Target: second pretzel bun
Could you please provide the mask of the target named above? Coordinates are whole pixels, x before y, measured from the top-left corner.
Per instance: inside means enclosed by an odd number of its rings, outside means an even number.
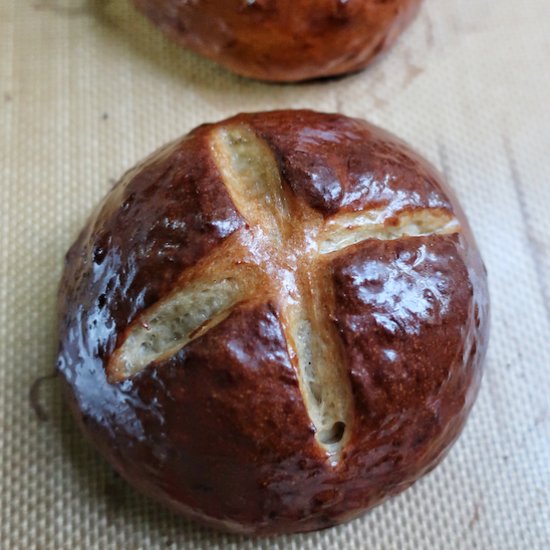
[[[290,82],[344,74],[362,69],[378,54],[388,48],[417,12],[421,0],[194,0],[190,1],[172,0],[134,0],[135,5],[174,40],[217,62],[238,74],[267,81]]]
[[[464,215],[436,172],[398,139],[364,121],[308,111],[281,111],[242,115],[201,127],[157,152],[126,175],[105,197],[68,253],[59,296],[60,318],[58,367],[80,426],[119,472],[132,484],[187,516],[225,530],[250,533],[275,533],[314,530],[349,520],[404,489],[439,462],[460,433],[477,392],[487,343],[488,305],[486,273]]]

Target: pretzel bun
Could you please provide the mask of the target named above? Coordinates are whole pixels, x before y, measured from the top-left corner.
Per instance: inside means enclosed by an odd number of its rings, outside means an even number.
[[[217,62],[238,74],[267,81],[291,82],[343,74],[362,69],[378,54],[389,47],[417,12],[421,0],[195,0],[191,1],[171,0],[134,0],[136,7],[177,42]]]
[[[82,428],[123,477],[132,484],[189,517],[225,530],[247,533],[278,533],[320,529],[351,519],[412,484],[440,461],[461,431],[478,389],[488,330],[488,299],[485,269],[461,209],[432,168],[393,136],[363,121],[309,110],[242,114],[216,124],[204,125],[159,151],[123,177],[101,203],[69,251],[59,295],[60,345],[58,364],[74,412]]]

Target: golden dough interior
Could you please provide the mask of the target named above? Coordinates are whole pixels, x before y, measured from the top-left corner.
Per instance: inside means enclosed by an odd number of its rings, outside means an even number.
[[[331,320],[332,294],[330,275],[323,254],[345,253],[345,249],[368,239],[389,240],[407,236],[453,233],[461,229],[452,213],[442,209],[421,209],[404,212],[388,217],[387,211],[375,209],[336,215],[324,220],[304,205],[298,205],[299,215],[291,215],[293,199],[287,195],[275,157],[269,146],[246,125],[217,127],[210,136],[210,148],[213,159],[235,206],[248,225],[240,235],[197,266],[190,268],[191,275],[184,277],[180,288],[140,317],[132,326],[110,363],[110,377],[120,380],[135,374],[153,362],[168,358],[195,338],[205,333],[228,316],[237,303],[258,298],[274,299],[277,303],[290,357],[296,369],[305,406],[316,431],[316,438],[335,464],[347,440],[353,418],[351,385],[343,364],[342,344]],[[246,242],[253,245],[254,252],[248,251]]]
[[[235,278],[226,278],[218,281],[202,281],[190,285],[179,291],[146,312],[132,327],[124,342],[116,352],[111,362],[110,376],[121,379],[134,375],[149,364],[169,357],[198,336],[198,330],[207,323],[210,329],[215,325],[212,320],[219,322],[225,318],[232,308],[240,299],[243,293],[242,282]]]
[[[391,240],[403,237],[456,233],[460,229],[459,224],[455,217],[447,211],[439,209],[419,209],[400,213],[389,218],[384,218],[384,211],[376,210],[356,212],[335,216],[328,221],[320,234],[319,249],[322,254],[334,252],[368,239]]]
[[[222,127],[213,132],[211,139],[211,148],[217,166],[220,171],[225,185],[235,205],[250,226],[262,229],[274,240],[281,242],[288,235],[289,223],[288,208],[277,163],[272,152],[266,143],[255,135],[252,129],[244,124],[238,126]]]

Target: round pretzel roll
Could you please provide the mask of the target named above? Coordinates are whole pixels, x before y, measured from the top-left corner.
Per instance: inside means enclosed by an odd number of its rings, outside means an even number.
[[[171,0],[133,0],[136,7],[177,42],[217,62],[240,75],[268,81],[290,82],[344,74],[362,69],[375,57],[394,43],[401,32],[417,12],[421,0],[195,0],[191,1]]]
[[[79,425],[115,468],[130,483],[187,516],[224,530],[249,533],[279,533],[320,529],[354,518],[388,497],[402,491],[439,462],[460,433],[478,391],[488,332],[488,299],[486,273],[463,212],[434,169],[393,136],[361,120],[309,111],[277,111],[239,115],[216,124],[206,124],[162,149],[128,173],[105,197],[68,253],[59,295],[59,370]]]

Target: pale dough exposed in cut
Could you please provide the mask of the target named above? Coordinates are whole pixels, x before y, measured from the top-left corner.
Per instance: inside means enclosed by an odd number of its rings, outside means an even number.
[[[389,240],[407,236],[456,233],[461,229],[455,217],[441,209],[420,209],[388,216],[384,210],[375,209],[336,215],[326,219],[297,200],[283,184],[276,160],[269,146],[247,126],[241,124],[214,129],[210,138],[211,152],[226,187],[236,207],[247,223],[246,227],[227,240],[222,250],[217,251],[183,274],[177,290],[144,313],[131,327],[123,343],[110,362],[109,373],[112,378],[121,379],[135,374],[152,362],[167,358],[226,318],[237,303],[251,300],[259,292],[277,302],[290,357],[297,370],[303,398],[319,442],[336,463],[347,436],[352,414],[351,385],[343,367],[341,343],[329,316],[332,298],[327,291],[324,295],[316,289],[331,287],[330,282],[319,283],[326,275],[325,259],[367,239]]]

